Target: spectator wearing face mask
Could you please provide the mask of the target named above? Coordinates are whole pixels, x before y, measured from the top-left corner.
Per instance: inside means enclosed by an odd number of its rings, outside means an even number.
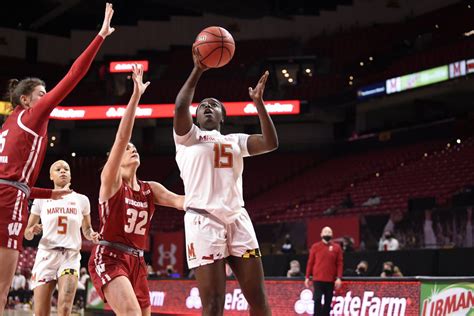
[[[308,258],[305,283],[306,287],[310,286],[312,280],[314,288],[314,314],[318,316],[330,316],[331,306],[334,288],[338,289],[341,285],[341,280],[343,269],[343,252],[338,243],[331,241],[333,234],[331,227],[324,227],[321,232],[321,236],[322,240],[313,244]],[[325,304],[322,306],[321,302],[323,295]]]
[[[368,276],[368,262],[364,260],[360,261],[355,269],[348,269],[344,271],[344,275],[346,276],[357,277],[363,277]]]
[[[300,264],[298,260],[293,260],[291,261],[290,262],[290,268],[287,272],[287,277],[302,277],[305,275],[301,272],[300,268]]]
[[[399,250],[399,243],[397,239],[394,236],[391,230],[386,230],[383,235],[379,242],[379,251],[394,251]]]
[[[383,277],[402,277],[403,275],[400,270],[398,266],[395,266],[393,262],[389,261],[383,263],[383,271],[380,276]]]
[[[282,245],[281,248],[281,252],[287,254],[294,254],[295,252],[295,250],[291,240],[290,234],[286,234],[285,237],[285,241]]]

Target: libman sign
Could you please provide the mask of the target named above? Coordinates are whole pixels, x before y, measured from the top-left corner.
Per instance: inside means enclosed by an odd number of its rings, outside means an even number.
[[[447,315],[466,316],[474,316],[474,283],[468,282],[455,283],[438,281],[439,282],[423,282],[421,286],[420,307],[420,316],[443,316]]]

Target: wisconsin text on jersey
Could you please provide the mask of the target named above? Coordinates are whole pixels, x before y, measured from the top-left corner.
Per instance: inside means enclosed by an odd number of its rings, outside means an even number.
[[[148,202],[143,202],[132,200],[126,197],[125,198],[125,203],[129,205],[131,205],[137,207],[144,208],[148,208]]]

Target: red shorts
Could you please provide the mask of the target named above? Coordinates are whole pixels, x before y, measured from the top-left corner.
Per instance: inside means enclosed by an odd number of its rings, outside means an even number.
[[[0,247],[15,249],[21,251],[22,249],[23,236],[27,225],[28,217],[28,200],[22,191],[12,186],[0,184]]]
[[[141,308],[146,308],[151,305],[147,277],[147,268],[143,257],[137,257],[106,246],[96,245],[92,250],[88,265],[91,279],[95,288],[104,302],[107,302],[103,292],[104,287],[114,279],[119,276],[124,276],[128,278],[134,290],[137,299]]]

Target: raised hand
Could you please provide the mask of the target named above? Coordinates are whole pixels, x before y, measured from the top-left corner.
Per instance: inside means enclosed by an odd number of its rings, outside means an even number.
[[[199,58],[200,56],[198,50],[194,48],[194,46],[193,45],[192,52],[193,60],[195,68],[196,68],[202,71],[205,71],[209,69],[210,68],[204,65],[204,64],[200,62]]]
[[[98,34],[104,38],[105,38],[111,34],[115,31],[115,28],[111,27],[110,24],[114,13],[113,6],[111,3],[106,3],[106,6],[104,18],[102,26]]]
[[[73,192],[74,191],[70,189],[70,183],[68,183],[64,188],[60,189],[54,189],[52,190],[51,199],[56,200],[56,199],[60,199],[64,196]]]
[[[134,84],[134,88],[141,96],[145,91],[148,86],[149,86],[150,82],[143,83],[143,69],[142,65],[138,64],[133,64],[132,67],[132,73],[133,71],[132,77]]]
[[[265,87],[266,82],[269,75],[269,71],[265,71],[265,72],[259,80],[255,88],[253,88],[249,87],[249,95],[251,99],[255,102],[259,101],[263,101],[263,95]]]

